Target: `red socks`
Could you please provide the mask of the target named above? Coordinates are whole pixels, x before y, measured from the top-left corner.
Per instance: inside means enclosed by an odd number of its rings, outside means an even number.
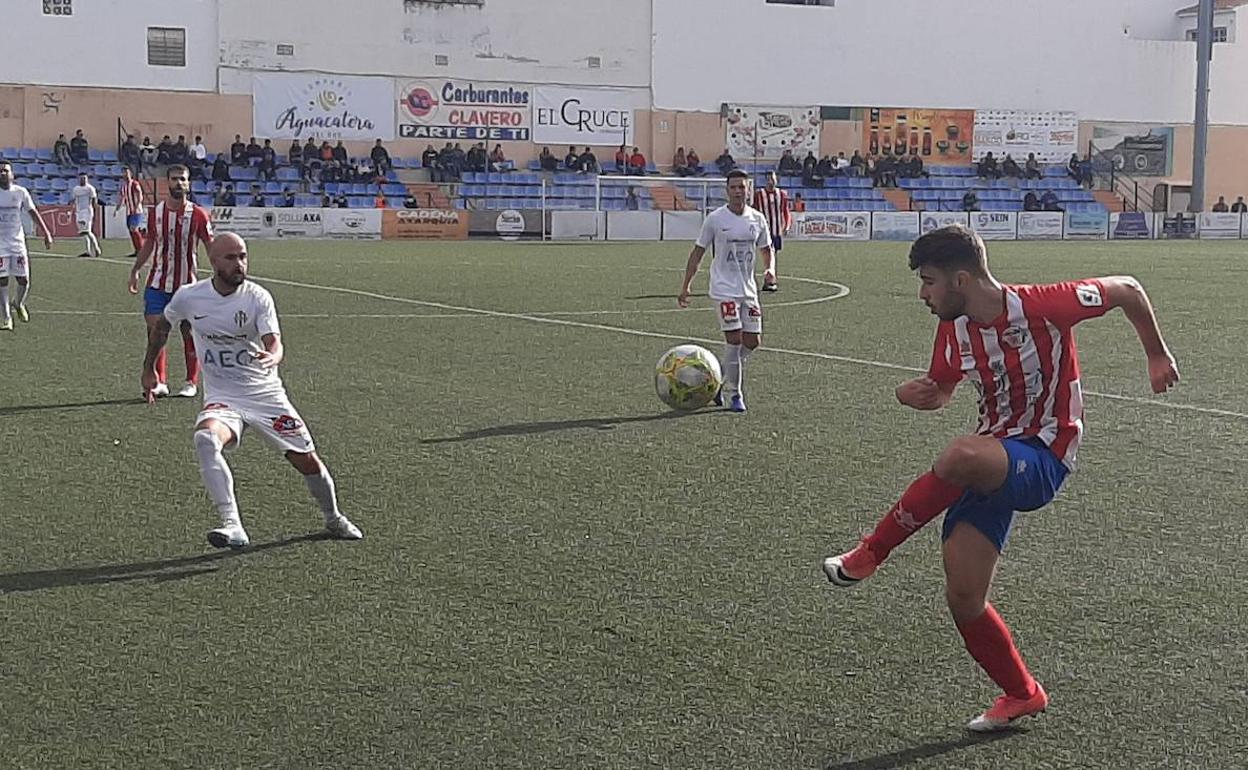
[[[1009,696],[1025,700],[1035,695],[1036,683],[1020,656],[1008,628],[991,604],[987,604],[985,612],[973,621],[958,627],[968,651],[994,682]]]
[[[184,346],[184,352],[188,382],[198,384],[200,366],[195,351],[194,341],[192,337],[188,336],[183,338]]]
[[[952,484],[936,476],[935,472],[930,471],[914,481],[905,491],[899,501],[877,525],[875,529],[864,541],[881,563],[890,552],[911,535],[954,503],[964,493],[964,488]]]

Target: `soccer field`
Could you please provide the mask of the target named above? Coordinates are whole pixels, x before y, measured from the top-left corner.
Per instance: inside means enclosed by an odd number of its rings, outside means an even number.
[[[0,337],[0,506],[7,535],[0,543],[0,765],[16,767],[827,768],[1237,768],[1248,762],[1248,643],[1244,455],[1248,448],[1248,322],[1241,305],[1248,269],[1241,243],[989,243],[991,264],[1002,281],[1031,282],[1131,272],[1147,287],[1184,379],[1172,394],[1151,396],[1140,345],[1121,312],[1079,326],[1088,426],[1078,469],[1053,505],[1018,518],[992,597],[1052,700],[1047,713],[1006,734],[973,740],[962,729],[998,692],[967,654],[945,608],[936,525],[911,538],[875,577],[850,592],[827,587],[819,562],[853,544],[951,437],[974,425],[974,391],[964,387],[944,413],[917,413],[898,406],[891,389],[929,361],[934,323],[905,264],[907,243],[791,244],[782,253],[780,294],[765,295],[764,348],[748,362],[749,413],[670,414],[653,395],[653,363],[678,341],[719,338],[708,301],[674,310],[688,244],[308,243],[252,242],[251,274],[275,294],[288,355],[281,374],[337,481],[343,509],[366,533],[358,544],[321,539],[320,516],[297,473],[253,435],[230,457],[251,549],[216,553],[203,540],[217,518],[201,486],[189,431],[200,400],[137,398],[144,333],[136,299],[125,293],[126,261],[34,257],[30,322]],[[183,374],[181,351],[170,344],[170,383]]]

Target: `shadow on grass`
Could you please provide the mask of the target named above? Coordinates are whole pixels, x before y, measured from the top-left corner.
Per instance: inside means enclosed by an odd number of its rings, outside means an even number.
[[[715,409],[711,408],[689,412],[665,412],[635,416],[603,417],[509,424],[465,432],[457,436],[430,438],[421,440],[422,444],[452,443],[503,436],[519,436],[579,429],[611,430],[620,425],[690,418],[694,416],[731,413],[724,409]]]
[[[675,300],[677,295],[670,293],[664,293],[662,294],[648,294],[629,296],[625,297],[626,300],[640,300],[663,299]]]
[[[107,565],[0,574],[0,594],[32,591],[69,586],[103,584],[139,580],[149,580],[160,583],[183,579],[216,571],[216,564],[226,560],[306,542],[332,539],[328,532],[318,532],[259,544],[236,550],[224,550],[193,556],[115,565]]]
[[[123,399],[112,399],[87,402],[53,404],[0,406],[0,416],[19,414],[30,412],[87,408],[103,406],[124,405],[143,405],[146,401],[141,397]]]
[[[990,743],[1023,734],[1022,730],[1010,729],[1005,731],[983,734],[967,733],[957,737],[939,736],[926,736],[923,743],[904,749],[858,760],[842,761],[828,761],[823,766],[823,770],[890,770],[973,746]]]

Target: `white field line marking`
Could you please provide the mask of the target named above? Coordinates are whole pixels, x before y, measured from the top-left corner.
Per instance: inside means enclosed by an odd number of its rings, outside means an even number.
[[[658,339],[691,341],[712,345],[723,344],[721,339],[702,338],[632,329],[602,324],[527,314],[493,310],[396,296],[343,287],[329,286],[256,276],[258,281],[301,288],[325,291],[438,309],[462,314],[527,321],[537,323],[612,332],[626,335]],[[1104,393],[1088,390],[1084,394],[1116,401],[1224,417],[1238,418],[1248,420],[1248,414],[1213,408],[1131,396]],[[855,364],[898,371],[923,373],[926,369],[881,361],[810,351],[805,351],[767,346],[764,350],[772,353]],[[99,257],[92,261],[120,264],[133,264],[122,260]]]

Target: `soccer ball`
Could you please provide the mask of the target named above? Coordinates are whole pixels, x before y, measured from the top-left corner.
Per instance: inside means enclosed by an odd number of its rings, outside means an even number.
[[[713,353],[697,345],[688,344],[675,347],[665,352],[656,365],[655,380],[656,391],[659,399],[672,408],[683,411],[695,410],[704,406],[712,400],[722,386],[722,377],[720,365]]]

